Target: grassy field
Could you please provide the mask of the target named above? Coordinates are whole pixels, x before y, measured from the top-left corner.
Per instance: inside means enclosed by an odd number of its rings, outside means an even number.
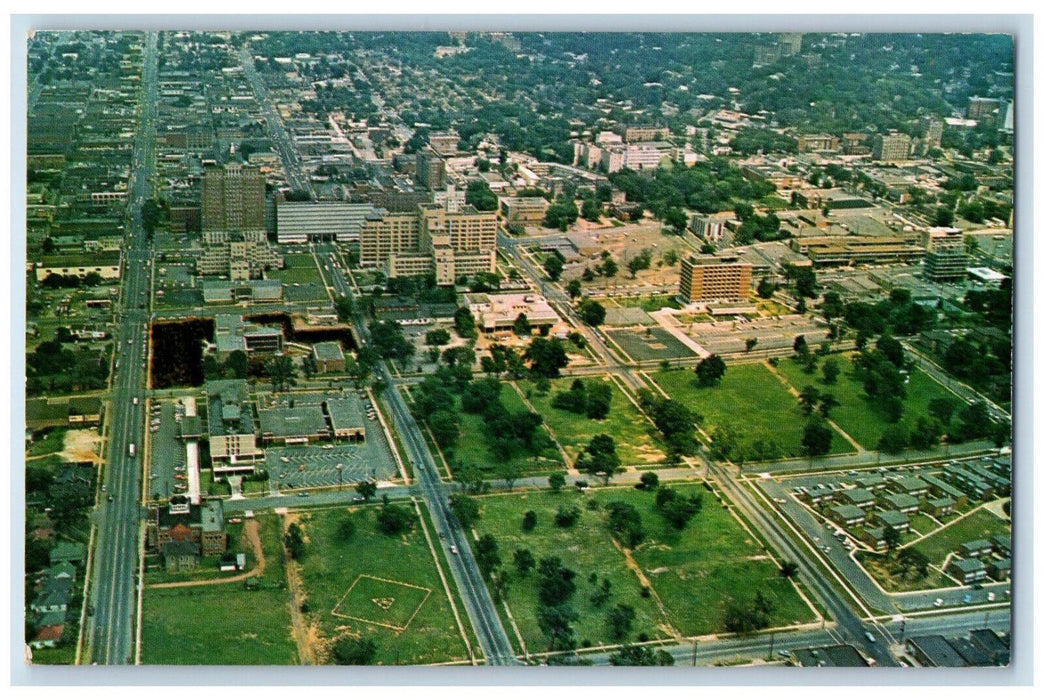
[[[497,538],[502,559],[514,573],[507,597],[514,619],[531,653],[546,649],[546,640],[536,621],[537,601],[534,572],[523,579],[516,575],[511,564],[514,550],[528,548],[538,561],[546,556],[559,556],[565,565],[577,572],[577,590],[572,602],[580,617],[573,626],[580,645],[613,643],[606,628],[605,610],[618,603],[630,605],[637,611],[631,640],[643,632],[652,639],[723,631],[722,619],[727,601],[751,599],[757,589],[777,605],[772,617],[773,625],[813,619],[813,615],[788,581],[782,579],[760,545],[706,492],[702,510],[681,533],[670,527],[655,509],[654,495],[627,487],[591,490],[581,497],[573,493],[539,493],[481,498],[482,517],[476,528]],[[633,551],[630,561],[612,541],[601,505],[618,500],[632,504],[639,512],[648,538]],[[553,516],[560,504],[582,504],[581,522],[565,530],[554,525]],[[595,607],[590,598],[603,579],[611,581],[611,601],[601,609]],[[531,533],[523,533],[519,524],[527,509],[537,513],[537,526]],[[684,493],[703,492],[702,485],[683,484],[676,487]],[[655,595],[643,599],[640,589],[647,581]],[[600,504],[597,511],[586,507],[587,500]],[[588,580],[592,572],[599,577],[596,585]]]
[[[947,554],[955,552],[962,543],[978,539],[989,539],[992,535],[1001,534],[1010,535],[1011,531],[1010,522],[1002,519],[984,509],[980,509],[934,533],[914,546],[925,554],[933,564],[941,565]]]
[[[256,590],[247,590],[243,583],[163,589],[146,589],[144,597],[143,626],[143,660],[144,664],[231,665],[285,665],[298,663],[297,649],[291,635],[289,594],[286,590],[278,519],[273,515],[258,516],[266,567]]]
[[[344,634],[361,634],[375,641],[377,648],[377,664],[428,664],[467,659],[467,652],[426,539],[419,525],[406,536],[390,537],[377,532],[375,524],[376,506],[308,511],[300,516],[308,551],[301,568],[308,609],[307,618],[317,624],[320,637],[327,643]],[[358,528],[351,541],[344,542],[338,535],[338,525],[350,513]]]
[[[25,454],[32,457],[46,455],[61,451],[64,447],[64,441],[67,430],[64,428],[53,428],[48,431],[46,435],[37,439],[29,448]]]
[[[669,396],[684,403],[705,418],[701,426],[709,435],[720,425],[730,424],[739,435],[738,444],[747,451],[756,439],[775,442],[782,457],[796,457],[802,454],[802,441],[805,419],[800,410],[796,398],[789,394],[784,386],[762,363],[729,365],[718,387],[698,388],[694,372],[686,370],[657,371],[651,376]],[[853,451],[852,445],[835,432],[830,453],[840,453]]]
[[[617,446],[617,451],[623,465],[642,465],[662,462],[666,457],[655,435],[655,428],[644,417],[614,382],[608,381],[612,391],[611,408],[608,417],[602,420],[592,420],[582,415],[551,407],[551,400],[556,393],[568,390],[574,380],[570,377],[551,381],[552,389],[547,395],[541,395],[534,391],[534,383],[530,381],[520,381],[517,387],[529,397],[530,401],[560,442],[573,461],[594,435],[604,433],[613,436]],[[607,377],[591,377],[584,380],[586,384],[605,381]]]
[[[451,469],[458,464],[472,464],[494,476],[494,468],[500,461],[492,455],[486,439],[485,422],[481,416],[460,411],[460,435],[451,453],[446,455]],[[540,456],[516,455],[511,461],[518,465],[525,474],[539,474],[563,468],[560,452],[552,445]],[[514,414],[528,409],[521,398],[510,386],[503,386],[500,397],[504,406]],[[460,405],[458,399],[456,406],[458,410]]]
[[[874,579],[886,590],[896,592],[903,592],[951,587],[956,585],[952,580],[935,568],[929,568],[927,576],[921,579],[911,577],[904,579],[899,575],[893,575],[889,569],[889,563],[884,555],[861,552],[856,556]]]
[[[306,283],[323,284],[313,257],[309,254],[289,254],[284,257],[286,268],[281,270],[272,270],[267,273],[270,279],[279,279],[283,284]]]
[[[800,390],[809,385],[814,385],[820,390],[832,393],[840,403],[831,413],[832,419],[866,449],[875,449],[883,431],[888,423],[866,400],[861,381],[855,378],[850,354],[837,354],[829,356],[838,361],[841,371],[835,384],[829,385],[822,382],[822,373],[818,370],[813,374],[806,374],[798,363],[788,357],[781,360],[777,369],[796,389]],[[927,375],[915,368],[911,375],[907,390],[903,421],[909,428],[918,417],[926,414],[927,403],[934,398],[953,395]]]

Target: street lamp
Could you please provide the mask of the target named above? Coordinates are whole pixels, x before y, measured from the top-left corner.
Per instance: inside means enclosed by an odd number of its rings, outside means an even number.
[[[343,489],[343,483],[342,479],[343,473],[343,464],[338,463],[336,467],[338,475],[339,487],[339,491]]]

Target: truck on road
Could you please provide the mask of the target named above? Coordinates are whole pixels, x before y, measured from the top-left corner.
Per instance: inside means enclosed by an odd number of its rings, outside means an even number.
[[[133,458],[135,455],[135,444],[130,442],[128,450],[129,456]]]

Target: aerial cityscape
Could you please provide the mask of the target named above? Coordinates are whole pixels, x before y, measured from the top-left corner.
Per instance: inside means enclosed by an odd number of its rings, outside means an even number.
[[[1012,659],[1012,427],[1014,42],[1005,34],[164,31],[35,31],[27,40],[24,661],[36,665],[999,667]]]

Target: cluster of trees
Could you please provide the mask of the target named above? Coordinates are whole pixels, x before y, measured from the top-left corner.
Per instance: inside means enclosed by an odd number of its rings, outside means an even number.
[[[677,530],[683,530],[693,516],[699,513],[702,507],[702,494],[698,492],[687,496],[667,486],[660,486],[656,492],[655,502],[658,510],[667,522]]]
[[[648,248],[644,248],[639,254],[627,261],[626,266],[631,275],[632,279],[636,278],[637,272],[643,270],[650,269],[652,262],[652,251]]]
[[[578,308],[578,312],[582,320],[589,325],[596,327],[604,323],[606,314],[605,308],[601,303],[589,298],[585,298],[580,304]]]
[[[552,282],[557,282],[560,278],[564,268],[564,258],[556,251],[552,251],[545,260],[543,267],[549,278]]]
[[[26,355],[26,390],[29,395],[37,395],[43,393],[61,393],[71,391],[103,388],[106,384],[109,369],[108,356],[112,346],[107,344],[101,353],[86,346],[75,351],[64,344],[72,340],[71,336],[60,335],[56,333],[56,339],[42,342],[30,353]]]
[[[391,503],[385,495],[382,504],[376,515],[376,521],[377,529],[383,534],[390,536],[397,536],[411,531],[419,521],[415,512],[407,506]]]
[[[498,207],[498,197],[490,188],[488,183],[483,179],[469,181],[467,187],[465,194],[465,202],[473,206],[479,211],[485,212],[492,211],[496,211]]]
[[[612,390],[610,385],[606,382],[591,382],[589,386],[581,379],[575,379],[568,391],[555,393],[551,402],[552,407],[578,414],[584,415],[593,420],[600,420],[607,417],[611,408]]]
[[[746,202],[738,202],[734,209],[737,217],[742,223],[735,235],[735,244],[740,245],[746,245],[756,241],[769,241],[778,240],[784,237],[780,232],[780,221],[776,214],[770,212],[764,215],[756,214],[750,204]]]
[[[724,615],[724,626],[728,631],[738,633],[749,633],[769,626],[771,614],[775,608],[775,603],[758,590],[752,600],[735,600],[727,604]]]
[[[689,167],[673,164],[671,168],[656,168],[650,174],[624,169],[609,175],[610,182],[626,193],[627,201],[641,203],[658,219],[664,220],[669,210],[689,208],[704,213],[713,213],[732,209],[735,202],[747,202],[761,199],[775,192],[775,186],[765,182],[752,182],[744,178],[739,168],[724,158],[714,157]]]
[[[49,289],[88,287],[100,286],[105,281],[98,272],[90,272],[81,277],[76,275],[63,275],[55,273],[48,274],[39,284],[43,287]]]
[[[306,551],[302,527],[297,523],[292,523],[287,529],[283,539],[285,547],[290,557],[296,561],[298,561],[304,558]]]
[[[897,288],[891,291],[888,299],[873,303],[854,301],[843,306],[843,317],[846,325],[857,332],[857,345],[863,345],[873,336],[889,331],[900,336],[916,334],[931,327],[934,322],[934,313],[913,301],[909,289]]]
[[[638,393],[639,404],[653,422],[662,435],[671,459],[676,459],[680,456],[695,454],[698,446],[695,434],[695,426],[702,421],[702,417],[694,413],[684,404],[675,400],[658,396],[648,389],[641,389]]]
[[[406,338],[401,325],[395,321],[388,320],[378,322],[371,326],[371,333],[372,345],[380,357],[386,359],[392,359],[402,363],[407,361],[411,358],[415,351],[413,344]]]
[[[755,127],[746,127],[738,130],[730,142],[732,149],[740,154],[749,155],[760,152],[765,153],[797,153],[797,140],[792,137],[767,128]]]
[[[547,227],[559,229],[561,231],[567,231],[569,226],[573,224],[579,218],[580,212],[572,198],[568,197],[561,197],[549,205],[542,224]]]
[[[611,435],[605,434],[594,435],[577,457],[574,466],[578,471],[603,478],[606,484],[616,474],[620,472],[621,461],[616,451],[615,440]]]

